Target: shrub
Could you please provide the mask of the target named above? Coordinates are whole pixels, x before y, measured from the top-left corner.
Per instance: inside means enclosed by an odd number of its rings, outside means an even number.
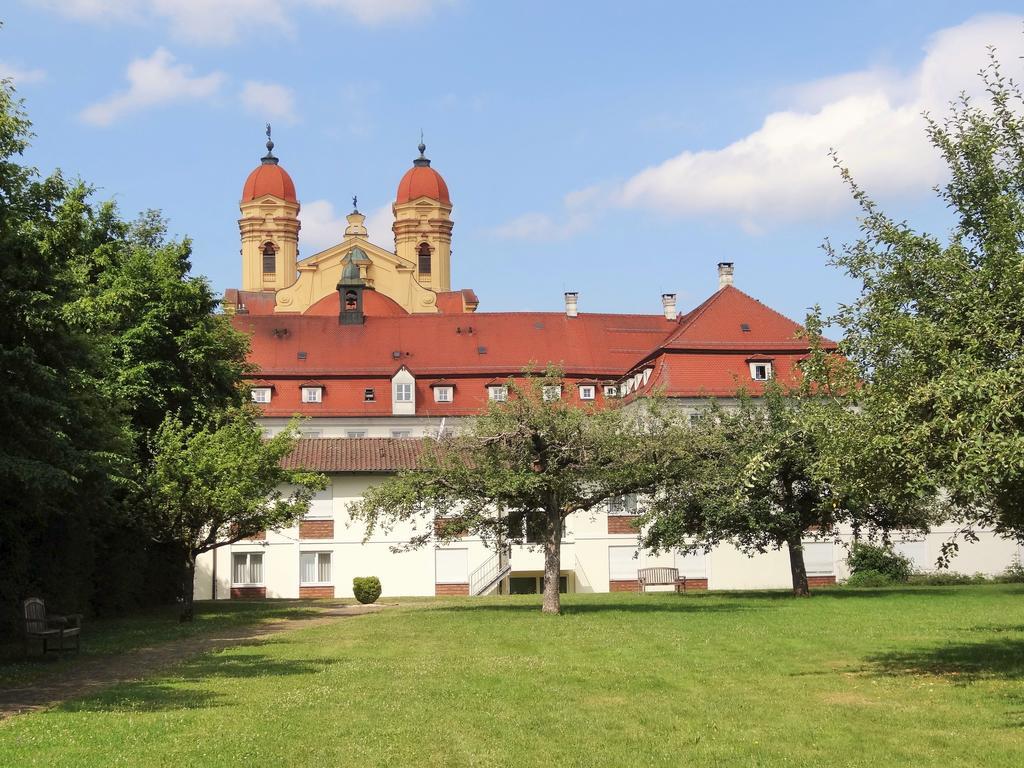
[[[999,575],[994,578],[995,582],[1006,583],[1024,583],[1024,566],[1019,559],[1015,557],[1014,561]]]
[[[356,598],[361,604],[372,604],[380,597],[382,589],[380,579],[374,576],[368,577],[355,577],[353,580],[353,591]]]
[[[878,546],[864,543],[854,543],[851,547],[847,560],[852,576],[865,571],[883,575],[889,579],[888,583],[905,583],[912,573],[912,565],[909,559],[895,552],[889,547]]]
[[[940,572],[913,574],[908,581],[912,584],[931,586],[951,586],[956,585],[988,583],[992,580],[980,572],[971,575],[955,572]]]
[[[890,575],[874,569],[862,569],[853,573],[845,583],[846,586],[857,587],[878,587],[889,586],[896,583]]]

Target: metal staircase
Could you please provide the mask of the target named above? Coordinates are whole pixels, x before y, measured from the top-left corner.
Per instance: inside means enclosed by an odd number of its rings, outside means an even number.
[[[471,573],[469,577],[469,595],[476,596],[492,593],[498,587],[502,580],[511,572],[510,555],[510,548],[506,546],[500,546],[497,552]]]

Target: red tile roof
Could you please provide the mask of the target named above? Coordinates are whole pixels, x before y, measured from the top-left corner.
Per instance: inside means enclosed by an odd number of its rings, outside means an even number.
[[[263,163],[250,173],[243,187],[242,200],[244,202],[253,200],[268,194],[272,195],[290,202],[297,202],[295,186],[289,174],[278,163]]]
[[[287,469],[303,469],[322,472],[386,472],[415,468],[418,458],[429,440],[397,438],[304,438],[298,440],[292,453],[282,460],[282,466]]]
[[[450,207],[451,203],[448,189],[444,180],[438,172],[429,166],[415,166],[407,171],[399,183],[395,204],[401,204],[424,196],[441,202]]]

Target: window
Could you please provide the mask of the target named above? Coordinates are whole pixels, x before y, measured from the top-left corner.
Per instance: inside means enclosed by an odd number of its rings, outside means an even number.
[[[319,584],[331,584],[331,552],[301,552],[300,557],[300,584],[304,585]]]
[[[272,274],[276,272],[276,248],[272,243],[268,242],[264,244],[262,249],[263,265],[263,272],[266,274]]]
[[[637,580],[638,561],[634,556],[637,550],[632,546],[612,546],[608,548],[609,560],[609,581],[628,580]]]
[[[756,381],[766,381],[772,378],[772,362],[750,362],[750,370],[751,378]]]
[[[562,389],[560,385],[549,385],[543,387],[542,393],[544,401],[549,401],[560,400]]]
[[[503,385],[493,385],[488,387],[488,399],[492,401],[502,402],[507,401],[508,393],[508,387]]]
[[[540,594],[543,590],[543,576],[514,576],[509,578],[509,590],[510,594]],[[567,594],[567,576],[559,576],[559,592],[563,594]]]
[[[468,584],[468,549],[437,549],[435,553],[435,582],[439,584]]]
[[[315,493],[312,498],[305,519],[329,519],[333,518],[333,489],[330,480],[326,488]]]
[[[367,430],[349,430],[345,432],[347,438],[365,438],[367,435]]]
[[[358,293],[354,290],[347,290],[344,295],[344,310],[347,312],[354,312],[358,310]]]
[[[695,426],[695,425],[699,424],[702,419],[702,414],[698,413],[689,413],[689,422],[691,426]]]
[[[398,383],[395,387],[395,398],[396,402],[406,402],[404,403],[412,402],[412,384],[406,383]]]
[[[364,391],[364,402],[375,402],[375,392],[373,388],[365,388]]]
[[[595,399],[595,387],[590,385],[584,385],[579,387],[579,396],[581,400],[591,400]]]
[[[812,576],[834,575],[833,542],[802,542],[804,562],[807,575]]]
[[[300,430],[300,437],[308,439],[317,439],[322,437],[322,430]]]
[[[604,385],[603,390],[604,396],[607,398],[614,398],[618,396],[618,388],[614,385]]]
[[[263,552],[253,553],[232,553],[232,584],[237,585],[262,585],[263,581],[262,567],[263,563]]]
[[[629,494],[624,496],[613,497],[608,500],[608,514],[613,515],[637,515],[637,499],[635,494]]]
[[[322,387],[302,387],[302,402],[307,403],[320,403],[322,400]]]
[[[392,438],[411,438],[411,430],[405,429],[393,429],[390,434]]]
[[[251,389],[251,397],[253,402],[260,403],[267,403],[271,402],[271,388],[267,387],[259,387]]]
[[[706,554],[702,552],[683,554],[676,552],[674,559],[674,565],[678,569],[680,577],[702,579],[707,578]]]
[[[906,540],[892,543],[894,551],[910,560],[915,571],[924,571],[931,570],[934,564],[929,560],[927,542],[924,540]]]
[[[434,387],[435,402],[444,403],[451,402],[453,395],[453,387],[447,386]]]
[[[418,246],[418,261],[419,273],[422,275],[431,275],[431,248],[425,241]]]

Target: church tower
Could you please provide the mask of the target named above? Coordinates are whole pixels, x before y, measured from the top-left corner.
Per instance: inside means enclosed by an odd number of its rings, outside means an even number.
[[[273,154],[274,145],[269,123],[267,129],[267,154],[262,157],[260,166],[251,172],[244,185],[240,207],[242,217],[239,221],[242,262],[242,291],[278,291],[293,284],[297,277],[299,219],[298,214],[300,209],[293,181]]]
[[[393,208],[394,218],[395,254],[415,265],[414,273],[419,284],[435,292],[451,291],[450,265],[453,222],[451,218],[452,205],[446,183],[439,173],[430,166],[430,160],[425,157],[426,146],[421,142],[418,148],[421,155],[414,160],[413,166],[401,179]]]

